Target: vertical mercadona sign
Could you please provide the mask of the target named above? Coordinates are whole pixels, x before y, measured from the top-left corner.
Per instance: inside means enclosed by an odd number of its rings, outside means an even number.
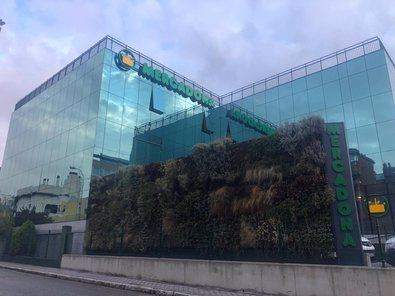
[[[360,227],[358,220],[352,177],[347,144],[346,141],[344,123],[327,123],[325,126],[325,132],[323,136],[323,140],[326,153],[326,162],[327,174],[331,188],[333,188],[335,195],[335,199],[331,208],[332,222],[335,239],[336,255],[338,264],[343,265],[363,265],[363,258]]]

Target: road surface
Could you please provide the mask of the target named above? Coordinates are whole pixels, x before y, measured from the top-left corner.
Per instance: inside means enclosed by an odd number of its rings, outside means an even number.
[[[75,296],[79,295],[88,296],[145,296],[148,294],[145,294],[117,289],[110,288],[97,285],[76,282],[37,275],[0,268],[0,296]]]

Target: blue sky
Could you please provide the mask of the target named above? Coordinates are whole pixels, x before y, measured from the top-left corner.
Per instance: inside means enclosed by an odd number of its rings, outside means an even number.
[[[307,0],[294,1],[222,0],[181,1],[171,0],[164,1],[150,0],[133,1],[123,0],[102,1],[76,0],[63,1],[47,0],[26,1],[0,0],[0,18],[6,22],[0,33],[0,164],[2,160],[10,117],[16,102],[105,35],[111,35],[217,93],[222,94],[300,64],[377,35],[381,38],[390,54],[395,58],[395,2],[391,0],[360,1],[354,0],[311,1]]]

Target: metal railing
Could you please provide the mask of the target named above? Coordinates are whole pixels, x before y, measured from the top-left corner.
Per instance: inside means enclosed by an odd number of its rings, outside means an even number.
[[[107,35],[59,71],[19,101],[15,104],[15,111],[61,79],[73,70],[77,69],[81,65],[105,48],[112,50],[114,52],[118,52],[123,49],[127,49],[131,51],[136,59],[136,63],[139,65],[146,63],[153,67],[155,69],[159,69],[167,74],[171,77],[176,77],[178,81],[182,82],[187,85],[202,92],[204,94],[212,98],[220,105],[220,96],[189,79],[174,71],[160,63],[114,38]]]
[[[182,120],[204,112],[203,106],[196,105],[187,109],[176,112],[154,121],[147,122],[135,127],[135,135],[140,135],[152,130],[169,125],[180,120]],[[233,109],[238,110],[255,119],[259,122],[264,123],[274,128],[278,126],[258,116],[252,112],[233,103],[230,103],[225,106],[223,106],[227,111]]]
[[[274,128],[275,130],[278,126],[277,125],[255,114],[251,111],[244,108],[233,103],[230,103],[226,105],[226,109],[229,110],[233,109],[236,110],[240,111],[248,116],[253,118],[258,121],[258,122],[263,123]]]
[[[153,67],[154,69],[158,69],[165,73],[170,77],[174,77],[178,80],[191,87],[199,90],[204,94],[216,100],[219,105],[220,103],[220,96],[217,94],[207,89],[195,82],[189,79],[175,71],[158,62],[153,59],[134,49],[114,38],[110,36],[106,36],[108,41],[107,48],[112,50],[114,52],[118,52],[125,48],[131,51],[136,59],[136,63],[140,65],[146,63]]]
[[[178,121],[204,112],[204,110],[202,106],[198,105],[194,105],[194,106],[188,108],[168,115],[162,118],[153,121],[147,122],[135,127],[135,135],[139,135],[151,130],[153,130],[157,128],[165,126]]]
[[[18,109],[48,88],[64,77],[73,70],[74,70],[94,56],[106,47],[107,36],[96,43],[86,51],[78,57],[68,64],[58,72],[27,95],[16,103],[15,110]]]
[[[263,91],[280,85],[291,81],[337,65],[346,62],[350,60],[384,48],[381,41],[378,37],[374,37],[343,49],[306,63],[292,68],[275,75],[269,77],[243,87],[221,96],[221,104],[225,104],[236,101]]]
[[[178,80],[191,87],[199,90],[206,95],[214,99],[220,105],[222,105],[239,100],[263,91],[291,81],[328,68],[361,56],[384,48],[381,41],[377,36],[325,56],[258,81],[230,92],[221,96],[209,90],[180,74],[116,39],[107,35],[58,72],[15,104],[15,110],[17,110],[36,96],[51,86],[73,70],[74,70],[94,56],[103,49],[106,48],[116,52],[126,48],[132,52],[136,59],[136,63],[140,65],[146,63],[156,69],[158,69],[172,77],[176,77]]]

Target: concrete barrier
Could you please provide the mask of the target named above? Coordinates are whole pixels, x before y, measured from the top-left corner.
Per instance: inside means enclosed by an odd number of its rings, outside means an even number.
[[[130,277],[191,285],[216,287],[242,291],[260,292],[275,295],[311,296],[315,295],[326,296],[347,296],[351,295],[368,296],[386,296],[395,295],[395,269],[388,269],[360,267],[288,264],[249,262],[239,262],[175,259],[127,257],[99,256],[71,255],[67,254],[63,256],[61,264],[62,268],[126,276]]]

